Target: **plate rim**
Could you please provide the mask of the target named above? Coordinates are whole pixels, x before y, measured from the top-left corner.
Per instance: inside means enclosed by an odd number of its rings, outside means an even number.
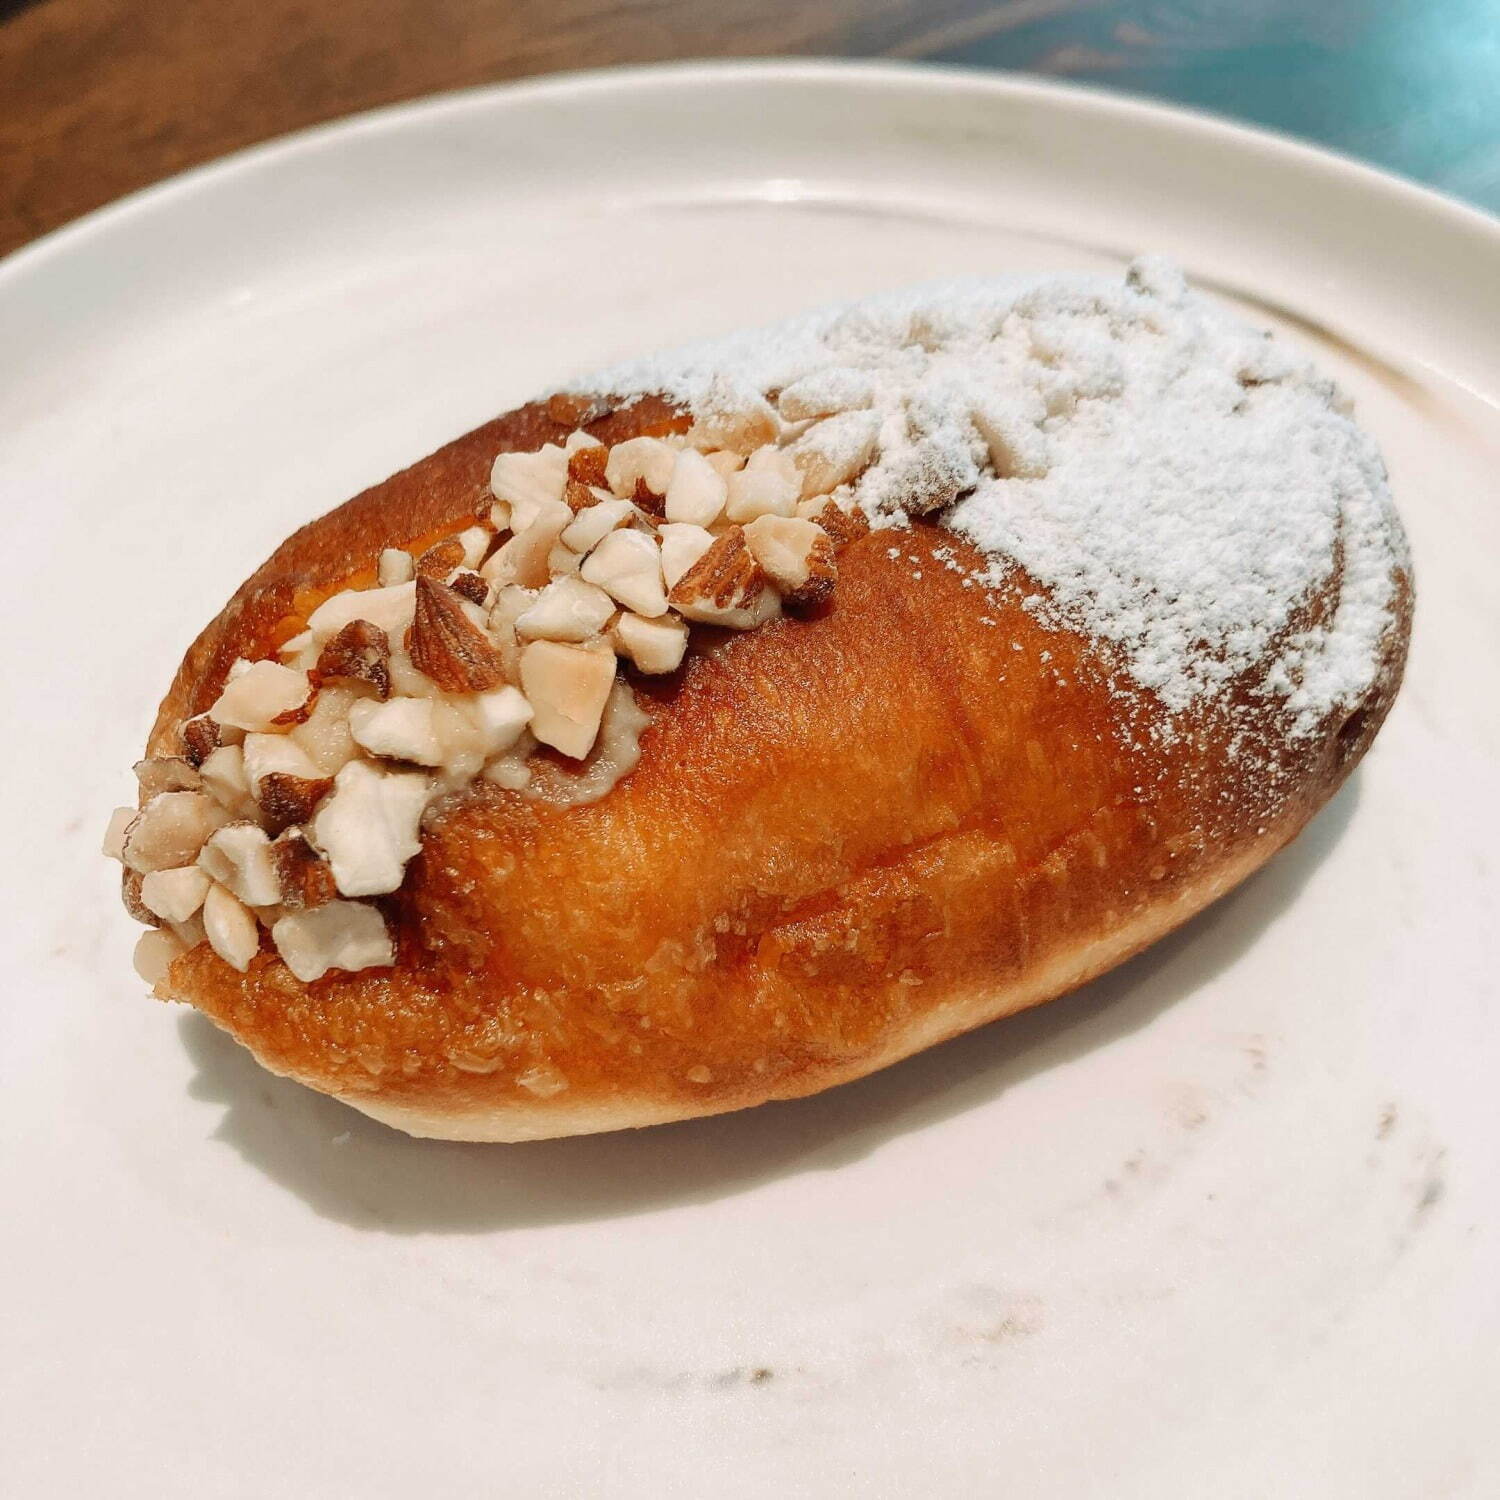
[[[432,93],[343,115],[248,145],[143,186],[95,208],[0,257],[0,299],[32,273],[126,221],[168,210],[177,199],[286,159],[336,148],[345,138],[399,132],[428,119],[486,109],[523,108],[532,102],[653,90],[662,86],[754,86],[761,83],[850,86],[875,92],[925,88],[1064,108],[1106,119],[1158,124],[1220,146],[1249,152],[1285,170],[1329,176],[1456,232],[1488,239],[1500,254],[1500,215],[1352,155],[1277,130],[1241,122],[1213,112],[1116,91],[1019,72],[896,59],[755,58],[726,60],[696,59],[562,71]]]

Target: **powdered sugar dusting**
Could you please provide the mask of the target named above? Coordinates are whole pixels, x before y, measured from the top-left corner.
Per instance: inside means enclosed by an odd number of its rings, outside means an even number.
[[[620,396],[655,391],[702,412],[777,399],[786,437],[836,466],[861,459],[852,494],[877,526],[904,525],[912,513],[929,512],[991,559],[982,581],[997,585],[1026,575],[1043,589],[1027,602],[1042,624],[1080,630],[1115,648],[1131,677],[1175,713],[1218,696],[1236,679],[1284,701],[1292,735],[1312,734],[1334,711],[1353,707],[1374,682],[1407,554],[1378,455],[1330,383],[1276,342],[1191,292],[1172,265],[1139,261],[1123,280],[1095,275],[1008,278],[914,289],[611,369],[570,387]],[[1337,602],[1320,616],[1308,606],[1337,578]]]

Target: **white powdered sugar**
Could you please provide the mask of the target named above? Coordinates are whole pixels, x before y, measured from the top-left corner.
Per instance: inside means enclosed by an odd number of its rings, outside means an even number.
[[[893,294],[610,369],[568,388],[618,397],[654,391],[711,417],[771,398],[779,407],[784,440],[815,454],[831,473],[858,470],[851,492],[877,527],[907,524],[912,513],[927,512],[989,557],[984,583],[1035,582],[1028,606],[1043,624],[1080,630],[1113,648],[1131,677],[1175,713],[1214,698],[1237,678],[1285,701],[1291,734],[1312,734],[1333,711],[1352,708],[1373,683],[1407,553],[1379,457],[1330,382],[1276,342],[1191,292],[1174,266],[1146,259],[1121,278],[1076,274],[956,283]],[[1336,582],[1334,608],[1309,608]]]

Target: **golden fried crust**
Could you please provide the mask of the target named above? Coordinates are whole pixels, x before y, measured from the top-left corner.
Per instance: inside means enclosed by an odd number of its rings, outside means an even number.
[[[202,945],[177,961],[158,992],[196,1004],[267,1065],[418,1134],[512,1140],[652,1123],[804,1094],[862,1074],[937,1040],[1063,992],[1150,942],[1243,877],[1300,830],[1367,748],[1398,687],[1410,616],[1407,579],[1375,687],[1357,710],[1312,739],[1285,742],[1273,710],[1239,707],[1164,727],[1162,709],[1084,637],[1042,627],[1022,605],[1027,579],[990,591],[965,580],[983,561],[963,540],[924,524],[866,536],[842,551],[833,606],[736,636],[703,630],[679,674],[634,683],[652,719],[638,768],[597,804],[556,808],[482,782],[431,815],[402,889],[382,902],[397,938],[398,964],[300,984],[267,947],[242,976]],[[152,751],[172,749],[176,722],[209,706],[235,656],[265,653],[316,600],[370,567],[378,548],[448,532],[482,507],[493,453],[561,438],[567,428],[531,406],[478,430],[297,533],[260,569],[190,650],[159,715]],[[653,401],[592,426],[606,440],[683,424]]]

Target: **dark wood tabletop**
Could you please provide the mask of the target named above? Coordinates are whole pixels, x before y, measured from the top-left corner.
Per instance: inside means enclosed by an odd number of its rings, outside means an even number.
[[[0,0],[0,254],[121,195],[240,147],[340,115],[431,92],[560,70],[669,59],[785,55],[906,58],[1044,73],[1191,104],[1330,144],[1494,209],[1500,209],[1500,0],[858,0]]]

